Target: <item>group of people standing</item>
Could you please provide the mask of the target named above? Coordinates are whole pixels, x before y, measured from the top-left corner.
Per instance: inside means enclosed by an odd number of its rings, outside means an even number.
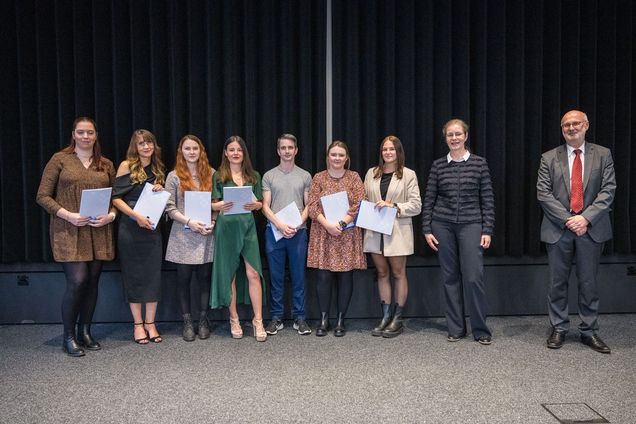
[[[211,167],[202,141],[194,135],[185,135],[178,144],[175,168],[166,176],[155,136],[147,130],[135,130],[125,158],[115,173],[112,162],[102,156],[94,120],[83,117],[74,121],[70,145],[54,155],[45,168],[36,200],[51,214],[50,237],[55,260],[62,263],[67,283],[62,305],[64,329],[63,348],[70,356],[82,356],[87,351],[101,348],[90,332],[102,263],[115,257],[112,222],[118,217],[117,245],[125,291],[134,322],[133,339],[138,344],[159,343],[163,340],[154,322],[161,291],[162,238],[158,223],[133,211],[146,182],[156,191],[167,190],[170,195],[165,211],[173,222],[164,259],[176,264],[178,302],[183,318],[183,340],[190,341],[209,338],[208,308],[228,307],[231,337],[244,337],[236,303],[252,304],[252,332],[259,342],[283,329],[285,272],[290,269],[293,327],[301,335],[312,334],[305,312],[305,268],[315,268],[316,288],[320,316],[315,335],[346,335],[345,319],[353,291],[353,271],[367,268],[366,253],[370,254],[376,269],[382,317],[370,334],[392,339],[404,331],[403,315],[408,293],[406,259],[415,252],[412,217],[422,213],[422,230],[426,243],[438,254],[444,290],[444,306],[450,342],[458,341],[469,333],[465,317],[468,311],[473,339],[483,345],[490,345],[492,336],[486,323],[487,303],[483,272],[483,253],[491,244],[495,218],[493,189],[486,160],[468,151],[468,125],[457,118],[445,123],[442,133],[450,153],[432,163],[422,203],[416,172],[406,167],[404,149],[398,137],[388,135],[380,144],[378,164],[367,171],[364,181],[351,169],[348,145],[334,140],[327,148],[326,169],[313,177],[295,164],[299,141],[291,134],[282,134],[277,141],[278,165],[261,176],[253,169],[245,141],[236,135],[226,139],[218,171]],[[595,208],[587,214],[570,214],[560,227],[574,241],[590,233],[583,230],[582,215],[590,227],[603,220],[614,194],[612,186],[606,187],[602,206],[594,196],[584,200]],[[390,235],[353,226],[362,199],[372,202],[377,209],[394,208],[397,215]],[[112,206],[108,214],[91,218],[78,215],[82,190],[112,186]],[[567,331],[567,311],[563,317],[563,281],[557,281],[551,265],[550,302],[561,309],[551,308],[550,316],[554,331],[547,343],[552,349]],[[262,312],[266,289],[253,211],[262,210],[268,222],[264,238],[271,285],[270,322],[265,327]],[[190,191],[210,192],[211,225],[185,215],[185,193]],[[326,219],[321,197],[345,191],[350,209],[337,221]],[[235,205],[224,199],[224,187],[250,186],[254,197],[244,205],[245,214],[225,214]],[[595,318],[599,302],[592,297],[585,314],[584,342],[600,351]],[[547,192],[543,158],[538,187],[547,220],[564,214]],[[293,202],[298,207],[302,224],[291,227],[276,215]],[[194,276],[198,285],[198,327],[192,320],[190,286]],[[336,326],[331,327],[330,314],[335,291]],[[583,123],[562,128],[567,142],[569,131],[582,129]],[[547,239],[550,263],[557,254],[551,246]],[[595,269],[590,270],[594,280],[585,284],[595,289]],[[589,144],[605,155],[606,149]],[[570,253],[560,250],[559,259]],[[307,218],[312,220],[308,235]],[[273,232],[283,235],[278,241]]]

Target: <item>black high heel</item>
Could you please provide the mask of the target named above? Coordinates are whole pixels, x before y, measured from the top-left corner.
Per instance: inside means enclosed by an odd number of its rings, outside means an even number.
[[[147,332],[144,327],[145,337],[141,338],[135,338],[133,333],[133,339],[135,343],[143,345],[148,344],[149,342],[148,332]],[[144,326],[144,322],[143,321],[140,323],[134,323],[134,326]]]
[[[147,329],[146,330],[147,334],[148,332],[149,341],[155,343],[160,343],[162,342],[162,338],[160,334],[157,329],[157,335],[153,337],[149,337],[149,333]],[[145,329],[145,325],[153,325],[155,324],[154,321],[152,322],[147,322],[143,325]]]

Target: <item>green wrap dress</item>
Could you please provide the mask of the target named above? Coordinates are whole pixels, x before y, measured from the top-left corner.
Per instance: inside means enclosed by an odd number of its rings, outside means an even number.
[[[232,295],[232,281],[236,276],[236,302],[250,304],[249,290],[244,261],[250,264],[260,275],[263,293],[262,299],[266,299],[266,289],[262,271],[262,267],[257,232],[252,211],[244,214],[230,215],[219,214],[215,228],[215,240],[214,261],[210,297],[210,305],[212,309],[230,306]],[[223,187],[234,187],[238,186],[232,181],[222,183],[217,178],[219,173],[214,173],[213,178],[213,186],[212,199],[223,200]],[[252,186],[252,191],[258,200],[262,201],[261,175],[257,173],[257,183]]]

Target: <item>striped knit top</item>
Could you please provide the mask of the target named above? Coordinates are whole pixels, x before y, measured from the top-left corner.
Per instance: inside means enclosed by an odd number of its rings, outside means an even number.
[[[446,156],[434,161],[429,174],[422,211],[422,228],[423,234],[432,234],[431,221],[435,220],[453,223],[482,223],[482,234],[492,235],[495,221],[494,196],[488,164],[485,159],[471,153],[465,162],[448,161]]]

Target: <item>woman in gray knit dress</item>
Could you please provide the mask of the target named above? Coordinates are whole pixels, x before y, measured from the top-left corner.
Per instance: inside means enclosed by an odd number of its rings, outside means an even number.
[[[211,194],[213,169],[210,165],[203,144],[199,138],[193,135],[186,135],[181,139],[177,149],[175,169],[168,174],[165,188],[171,195],[166,207],[166,213],[174,221],[169,238],[166,254],[166,260],[175,263],[177,268],[177,290],[179,303],[184,322],[182,336],[185,341],[194,341],[196,337],[191,313],[190,296],[190,285],[193,273],[195,273],[199,288],[199,312],[198,335],[200,339],[207,339],[210,334],[207,316],[214,249],[214,237],[212,233],[217,220],[213,219],[210,226],[185,214],[185,192],[190,191],[208,192],[211,206]]]

